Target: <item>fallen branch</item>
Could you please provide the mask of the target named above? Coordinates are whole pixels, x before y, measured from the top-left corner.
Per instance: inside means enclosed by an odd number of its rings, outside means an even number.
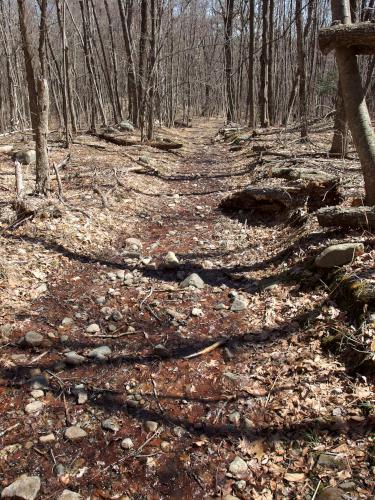
[[[227,342],[227,339],[223,339],[221,340],[216,342],[199,351],[183,357],[183,359],[191,359],[208,353],[223,345]]]

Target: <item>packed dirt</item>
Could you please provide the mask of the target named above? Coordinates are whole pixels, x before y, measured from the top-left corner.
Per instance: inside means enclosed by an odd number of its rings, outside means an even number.
[[[10,204],[14,199],[14,164],[3,154],[0,165],[1,217],[0,273],[1,373],[0,398],[0,485],[5,488],[22,474],[41,477],[40,499],[57,498],[65,488],[80,493],[84,498],[179,499],[223,498],[228,495],[243,499],[373,498],[374,492],[375,451],[374,432],[374,402],[370,377],[352,374],[339,358],[322,350],[320,339],[330,330],[351,328],[346,313],[331,299],[322,274],[316,273],[310,262],[318,252],[332,241],[366,241],[365,252],[356,262],[373,266],[374,252],[371,234],[357,231],[322,230],[311,213],[301,225],[287,219],[251,214],[223,214],[218,208],[221,200],[256,177],[268,164],[258,163],[246,149],[230,152],[228,143],[212,141],[221,123],[215,119],[195,121],[192,128],[159,131],[185,145],[179,152],[162,152],[148,146],[122,147],[85,136],[90,145],[76,144],[71,147],[72,159],[62,174],[65,204],[57,218],[36,217],[10,229],[14,216]],[[347,199],[361,194],[361,175],[357,160],[325,159],[329,141],[328,129],[318,123],[309,144],[298,144],[298,134],[275,130],[274,135],[256,137],[250,145],[267,143],[292,154],[310,153],[310,163],[344,177]],[[195,272],[204,282],[201,288],[180,286],[184,279]],[[153,167],[153,172],[125,172],[127,168],[144,163]],[[59,162],[67,152],[55,146],[50,159]],[[85,431],[77,440],[65,431],[74,425]],[[97,357],[89,351],[99,346],[110,347]]]

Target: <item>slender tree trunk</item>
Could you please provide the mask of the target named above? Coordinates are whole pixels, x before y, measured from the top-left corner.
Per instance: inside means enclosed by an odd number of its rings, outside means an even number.
[[[226,0],[226,6],[224,16],[224,31],[225,35],[224,44],[225,68],[227,104],[227,122],[231,122],[235,121],[235,104],[233,80],[232,73],[233,69],[232,52],[233,21],[234,0]]]
[[[260,93],[259,97],[260,117],[261,127],[269,127],[268,104],[268,63],[269,65],[268,56],[268,46],[269,24],[269,0],[263,0],[262,5],[262,47],[260,59]]]
[[[274,111],[273,88],[273,77],[274,55],[274,45],[273,41],[274,33],[274,14],[275,4],[274,0],[270,0],[270,4],[269,9],[270,9],[269,16],[269,32],[268,55],[268,112],[270,124],[273,125],[274,123]]]
[[[339,72],[343,97],[347,119],[358,154],[363,172],[365,184],[366,198],[367,205],[375,205],[375,136],[367,106],[356,56],[354,50],[349,48],[337,48],[335,51]],[[346,0],[331,0],[333,18],[345,21],[350,20],[350,3]]]
[[[249,9],[249,63],[248,86],[248,96],[249,118],[249,127],[254,128],[255,126],[255,114],[254,91],[254,60],[255,38],[255,0],[250,0]]]
[[[296,18],[297,40],[297,54],[298,62],[299,84],[299,105],[301,128],[301,140],[305,141],[308,137],[307,118],[307,107],[306,84],[305,52],[304,44],[303,29],[302,6],[302,0],[296,0]]]

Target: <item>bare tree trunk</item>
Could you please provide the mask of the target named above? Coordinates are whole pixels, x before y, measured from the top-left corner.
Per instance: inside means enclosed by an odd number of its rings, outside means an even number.
[[[147,0],[141,0],[141,19],[140,34],[139,57],[139,71],[138,92],[140,107],[140,126],[142,138],[143,138],[144,126],[145,115],[146,99],[146,83],[145,79],[146,77],[145,73],[146,67],[146,49],[147,39],[148,11]]]
[[[336,99],[336,109],[334,123],[334,130],[332,142],[330,150],[330,155],[334,156],[345,157],[347,151],[348,135],[348,129],[343,98],[342,94],[340,78],[338,81],[338,87]]]
[[[254,128],[255,124],[255,119],[254,86],[254,60],[255,38],[255,0],[250,0],[249,9],[249,63],[248,86],[248,97],[249,119],[249,127]]]
[[[148,116],[148,125],[147,136],[148,140],[152,140],[154,135],[154,97],[155,93],[154,84],[154,76],[156,61],[156,9],[155,0],[150,0],[151,33],[150,44],[149,79],[149,89]]]
[[[273,82],[274,48],[274,44],[273,40],[274,34],[274,14],[275,4],[274,0],[270,0],[270,4],[269,9],[270,9],[269,16],[269,32],[268,55],[268,112],[270,124],[273,125],[274,123],[274,113],[273,90]]]
[[[366,196],[366,202],[370,205],[375,205],[375,136],[368,110],[365,98],[356,56],[352,48],[337,48],[335,52],[340,75],[341,85],[347,118],[352,135],[359,157],[364,176]],[[348,0],[331,0],[333,18],[343,21],[350,19],[350,6]]]
[[[299,104],[301,127],[301,140],[305,141],[308,137],[307,120],[307,109],[306,86],[305,50],[304,45],[303,29],[302,6],[302,0],[296,0],[296,18],[297,40],[298,74],[299,72]]]
[[[234,90],[232,73],[233,69],[232,52],[233,21],[234,0],[226,0],[226,5],[224,15],[224,44],[225,66],[226,87],[227,101],[227,122],[231,122],[235,121],[235,113]]]
[[[260,94],[259,98],[260,114],[261,127],[269,127],[268,104],[268,44],[269,22],[269,0],[263,0],[262,7],[262,48],[260,60]]]

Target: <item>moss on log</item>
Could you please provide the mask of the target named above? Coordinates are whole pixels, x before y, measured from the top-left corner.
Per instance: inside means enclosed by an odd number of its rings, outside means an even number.
[[[316,213],[319,224],[323,227],[348,227],[352,228],[375,229],[375,207],[346,207],[336,206],[334,207],[327,207],[319,209]]]

